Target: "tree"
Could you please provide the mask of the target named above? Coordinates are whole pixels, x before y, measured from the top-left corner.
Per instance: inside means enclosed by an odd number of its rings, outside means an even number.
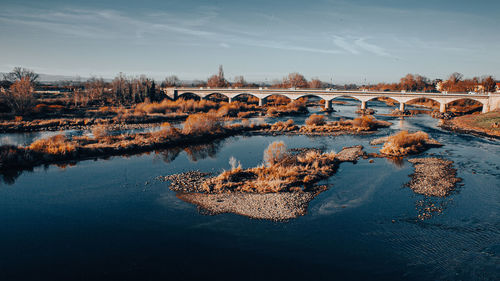
[[[322,87],[323,86],[323,82],[318,79],[314,79],[310,81],[308,87],[310,88],[317,89]]]
[[[39,77],[39,75],[33,71],[32,70],[20,67],[15,67],[12,71],[4,75],[4,79],[12,83],[13,83],[22,79],[25,78],[29,79],[29,80],[31,84],[35,84]]]
[[[163,87],[173,87],[178,86],[180,85],[180,81],[178,77],[175,75],[171,75],[166,77],[162,84]]]
[[[308,83],[304,76],[298,73],[290,73],[288,76],[283,79],[283,87],[288,88],[306,88],[308,84]]]
[[[481,84],[483,85],[485,93],[486,92],[495,92],[496,90],[496,83],[492,76],[485,76],[487,77],[483,78]]]
[[[236,76],[234,80],[233,86],[236,87],[245,87],[247,83],[245,82],[247,81],[245,81],[243,76]]]
[[[104,95],[105,87],[106,84],[102,78],[91,77],[85,84],[85,89],[89,98],[90,101],[101,101],[104,99]]]
[[[19,115],[23,115],[27,113],[31,110],[33,103],[34,99],[33,94],[33,85],[29,77],[22,77],[21,79],[16,81],[11,85],[9,90],[4,93],[6,102],[9,106],[14,112],[14,113]]]
[[[130,87],[129,86],[129,82],[123,73],[120,72],[118,76],[115,77],[111,84],[112,86],[113,97],[114,101],[120,104],[124,103],[127,99],[128,94],[130,93],[129,91]]]
[[[219,71],[217,75],[214,75],[209,78],[207,82],[207,86],[210,87],[226,87],[228,84],[227,80],[225,80],[224,75],[223,68],[221,64],[219,67]]]

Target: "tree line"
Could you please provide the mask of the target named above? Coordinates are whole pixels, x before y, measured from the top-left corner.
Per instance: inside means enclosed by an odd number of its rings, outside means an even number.
[[[175,75],[168,76],[158,86],[154,80],[143,75],[136,77],[128,77],[121,72],[111,81],[96,77],[92,77],[84,82],[72,82],[63,86],[68,92],[67,100],[71,101],[72,105],[76,107],[107,105],[124,106],[131,105],[147,101],[157,101],[163,99],[162,88],[183,86],[210,87],[216,88],[223,87],[253,88],[263,86],[274,88],[306,88],[317,89],[334,86],[317,79],[307,80],[302,74],[294,72],[289,74],[281,79],[268,84],[249,83],[241,76],[236,76],[231,83],[225,78],[222,64],[217,74],[212,75],[206,81],[194,81],[187,83],[182,81]],[[360,87],[366,89],[384,91],[415,91],[434,92],[438,91],[459,92],[479,91],[486,92],[494,92],[496,88],[496,81],[492,76],[476,77],[466,80],[461,73],[452,73],[447,80],[433,80],[417,74],[408,74],[400,79],[399,83],[382,83]],[[47,87],[39,83],[39,75],[32,70],[20,67],[16,67],[10,72],[6,74],[0,82],[0,100],[9,107],[14,114],[25,114],[29,112],[36,102],[34,92],[35,88]],[[359,89],[359,85],[351,84],[340,86],[334,88],[348,90]]]
[[[464,79],[463,74],[455,72],[449,76],[447,80],[436,79],[431,81],[429,78],[416,74],[408,74],[400,79],[400,83],[379,83],[375,85],[366,86],[369,89],[383,91],[411,91],[434,92],[442,91],[451,92],[496,92],[496,80],[490,75],[484,76],[480,78],[476,77],[469,79]]]

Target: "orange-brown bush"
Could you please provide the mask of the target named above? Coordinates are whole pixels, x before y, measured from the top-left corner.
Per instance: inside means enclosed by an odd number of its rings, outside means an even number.
[[[295,125],[293,120],[291,119],[290,119],[285,122],[281,121],[279,121],[274,124],[272,124],[270,129],[271,131],[275,131],[288,132],[297,130],[300,128],[296,125]]]
[[[181,135],[181,133],[177,128],[173,127],[170,123],[166,122],[165,122],[161,124],[161,129],[155,132],[152,132],[151,135],[156,142],[158,142],[163,141],[168,139],[171,140],[179,139]]]
[[[305,122],[306,124],[310,126],[313,125],[324,125],[325,123],[325,116],[323,115],[313,114],[307,118]]]
[[[76,149],[75,143],[69,140],[63,135],[56,135],[45,139],[41,139],[37,140],[30,145],[29,149],[36,152],[45,153],[55,155],[65,155],[74,152]]]
[[[218,118],[215,113],[212,112],[208,113],[198,113],[189,115],[189,116],[184,123],[184,126],[182,132],[183,134],[188,135],[192,134],[195,135],[199,135],[207,133],[215,133],[222,130],[222,126]]]
[[[354,127],[371,130],[371,129],[375,129],[379,124],[379,123],[373,116],[365,115],[364,116],[358,117],[352,120],[351,122],[353,126]]]
[[[420,152],[430,140],[428,134],[424,132],[420,131],[414,133],[410,133],[407,131],[402,131],[394,135],[388,137],[383,147],[380,152],[387,155],[396,156],[402,156],[414,153]]]
[[[267,115],[272,116],[278,116],[282,115],[295,114],[304,113],[308,112],[306,104],[306,100],[302,99],[298,99],[300,100],[295,100],[285,105],[275,106],[268,107],[267,114]]]

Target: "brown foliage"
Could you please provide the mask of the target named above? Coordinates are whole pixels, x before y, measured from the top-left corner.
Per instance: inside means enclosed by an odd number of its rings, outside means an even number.
[[[430,139],[427,133],[420,131],[414,133],[410,133],[407,131],[402,131],[394,135],[388,137],[383,147],[380,152],[387,155],[396,156],[402,156],[410,154],[419,152],[423,149],[426,144]]]
[[[324,125],[325,123],[325,116],[323,115],[316,114],[312,114],[306,119],[305,123],[310,126],[313,125]]]
[[[215,133],[222,130],[222,126],[218,118],[215,113],[211,112],[212,113],[198,113],[189,115],[189,116],[184,123],[184,127],[183,128],[182,133],[186,135],[200,135],[206,133]]]
[[[23,115],[27,114],[32,109],[32,105],[34,101],[33,92],[33,86],[31,81],[29,77],[24,77],[19,80],[17,80],[11,85],[9,90],[5,92],[4,97],[6,102],[9,106],[16,114]]]
[[[30,145],[29,149],[33,151],[43,153],[55,155],[64,155],[72,153],[77,149],[75,143],[69,140],[63,135],[56,135],[45,139],[41,139],[37,140]]]

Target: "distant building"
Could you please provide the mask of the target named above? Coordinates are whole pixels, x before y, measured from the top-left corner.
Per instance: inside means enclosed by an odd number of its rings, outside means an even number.
[[[479,93],[483,93],[485,88],[484,87],[484,86],[480,84],[476,84],[474,87],[474,92]]]

